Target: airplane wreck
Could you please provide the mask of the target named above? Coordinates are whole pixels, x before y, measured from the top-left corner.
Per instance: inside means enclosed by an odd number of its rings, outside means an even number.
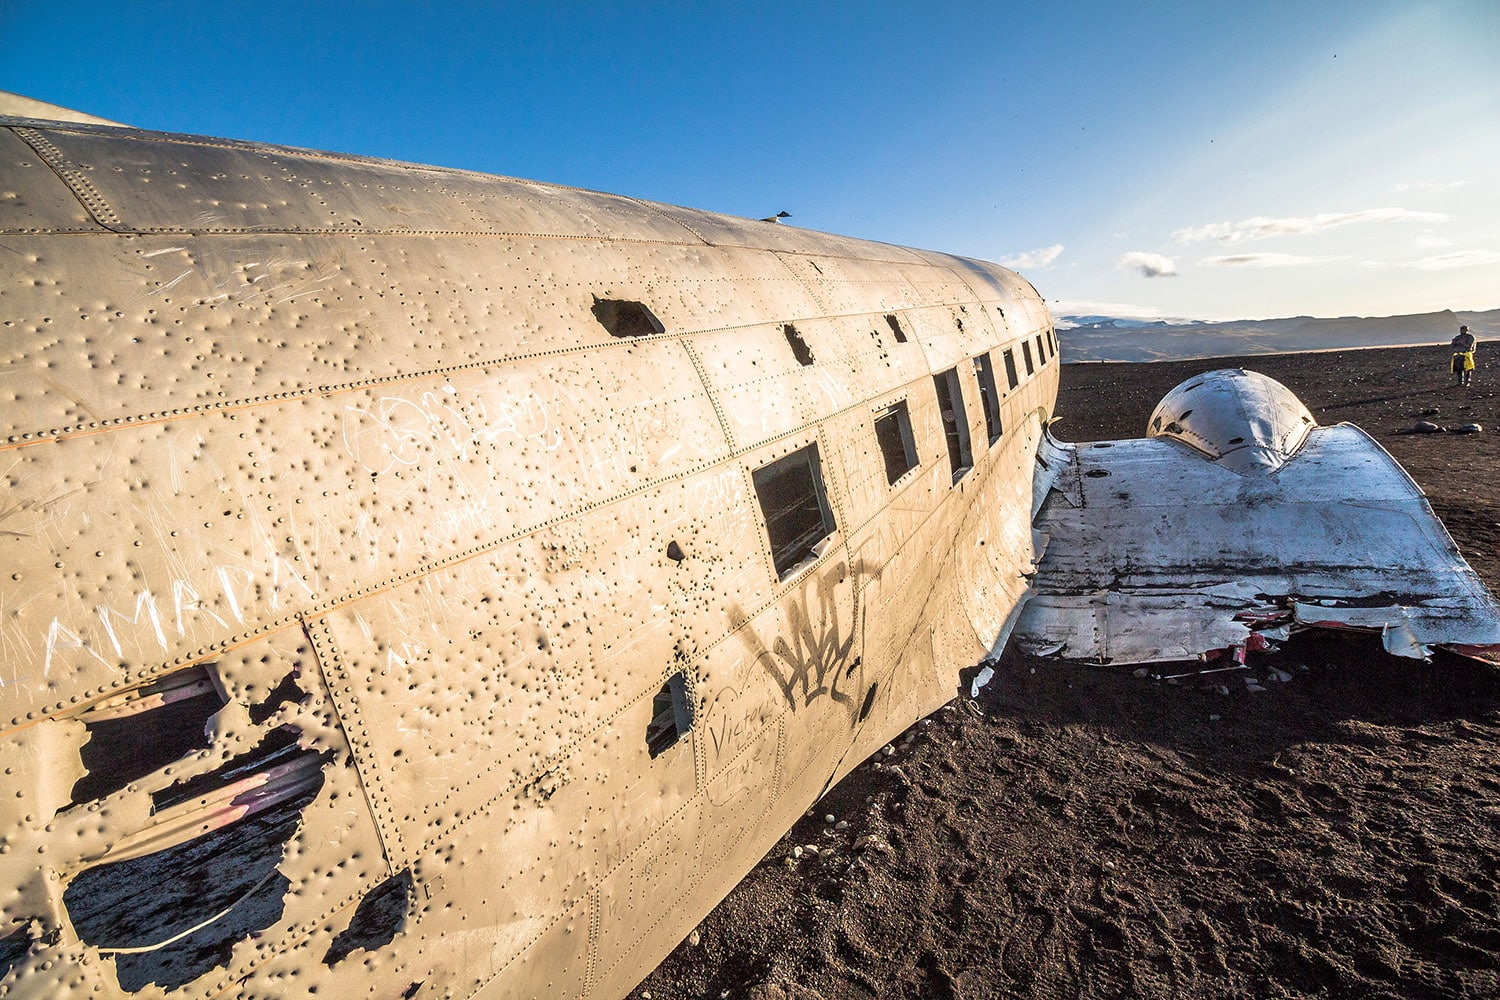
[[[959,674],[1011,633],[1077,659],[1169,658],[1320,616],[1387,631],[1391,648],[1497,643],[1494,607],[1400,469],[1343,430],[1298,427],[1303,410],[1262,386],[1260,404],[1235,403],[1249,376],[1222,376],[1170,395],[1152,441],[1069,448],[1047,434],[1058,387],[1057,339],[1044,303],[1026,280],[994,264],[593,192],[445,169],[73,120],[0,116],[0,459],[5,492],[0,502],[0,997],[620,997],[649,972],[831,784],[957,690]],[[1342,546],[1315,580],[1232,510],[1297,515]],[[1160,518],[1167,478],[1219,518],[1189,538]],[[1354,522],[1292,497],[1293,472],[1327,489],[1356,484]],[[1357,564],[1367,511],[1400,578]],[[1192,608],[1197,650],[1170,644]]]

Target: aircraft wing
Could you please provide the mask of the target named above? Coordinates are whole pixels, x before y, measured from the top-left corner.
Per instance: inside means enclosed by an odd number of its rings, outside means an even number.
[[[1041,481],[1051,483],[1040,499],[1034,527],[1046,538],[1029,598],[1013,636],[1027,651],[1096,662],[1142,662],[1187,660],[1259,647],[1295,628],[1315,626],[1379,630],[1391,653],[1422,658],[1436,645],[1495,660],[1500,645],[1500,608],[1462,556],[1416,484],[1379,444],[1353,424],[1320,427],[1287,388],[1257,373],[1232,370],[1196,377],[1169,393],[1154,412],[1148,439],[1067,445],[1048,437],[1039,456]]]

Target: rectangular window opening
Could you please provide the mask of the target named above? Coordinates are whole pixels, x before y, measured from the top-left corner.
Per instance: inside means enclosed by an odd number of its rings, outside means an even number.
[[[1003,432],[999,402],[999,397],[990,357],[986,352],[973,358],[976,378],[979,388],[981,403],[986,423],[989,444],[993,445],[1001,436]]]
[[[1054,329],[1049,328],[1047,335],[1051,345],[1051,350],[1054,357],[1058,352],[1058,345]]]
[[[1031,346],[1029,342],[1023,340],[1021,343],[1024,363],[1028,377],[1035,373],[1035,367],[1031,350]]]
[[[1045,347],[1045,343],[1042,335],[1038,334],[1035,338],[1037,348],[1039,365],[1045,365],[1048,359]]]
[[[950,369],[933,377],[950,460],[953,482],[957,482],[972,465],[972,455],[966,416],[964,411],[961,390],[956,369]]]
[[[1019,383],[1018,373],[1013,349],[1006,349],[1003,353],[1003,360],[1006,372],[1009,389],[1013,390],[1017,388]]]
[[[875,416],[874,426],[877,439],[882,452],[889,484],[894,484],[917,465],[917,457],[906,400],[897,402]]]
[[[836,529],[823,484],[818,446],[814,443],[756,470],[752,479],[766,523],[774,564],[779,579],[784,579],[801,563],[818,555],[817,546]]]
[[[814,362],[813,355],[805,341],[793,325],[786,323],[783,327],[783,332],[790,347],[798,363],[803,366],[811,366]]]
[[[664,326],[648,307],[637,301],[602,299],[595,296],[591,312],[611,336],[625,338],[648,336],[665,333]]]
[[[649,754],[653,759],[672,747],[692,728],[692,714],[687,681],[684,672],[678,671],[672,675],[653,698],[652,719],[648,726],[646,737]]]
[[[897,316],[893,314],[886,314],[885,319],[898,343],[907,343],[907,337],[898,320]]]

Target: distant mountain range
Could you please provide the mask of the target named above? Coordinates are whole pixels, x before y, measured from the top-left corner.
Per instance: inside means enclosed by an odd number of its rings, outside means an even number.
[[[1112,361],[1134,362],[1375,347],[1445,344],[1456,334],[1460,324],[1467,324],[1481,342],[1500,338],[1500,308],[1483,312],[1445,311],[1401,316],[1320,318],[1305,316],[1274,319],[1207,322],[1181,320],[1149,321],[1096,315],[1055,317],[1063,362]]]

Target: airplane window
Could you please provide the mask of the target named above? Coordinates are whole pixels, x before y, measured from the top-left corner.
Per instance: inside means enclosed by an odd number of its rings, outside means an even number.
[[[1044,366],[1048,359],[1045,348],[1045,344],[1042,335],[1038,334],[1035,339],[1038,353],[1038,363]]]
[[[752,478],[766,523],[775,567],[779,579],[784,579],[801,563],[817,555],[816,546],[833,532],[836,526],[823,487],[818,446],[814,443],[754,471]]]
[[[945,434],[954,484],[958,481],[972,465],[972,455],[961,391],[956,369],[950,369],[933,377]]]
[[[794,326],[786,323],[783,327],[783,332],[794,355],[799,364],[803,366],[811,366],[814,362],[814,358],[808,346]]]
[[[1003,353],[1003,359],[1006,371],[1008,384],[1010,390],[1016,389],[1019,383],[1019,379],[1013,349],[1006,349]]]
[[[1049,329],[1047,334],[1050,341],[1052,353],[1055,357],[1058,351],[1058,346],[1054,329],[1050,328]]]
[[[639,302],[622,300],[600,299],[596,296],[592,308],[594,316],[612,336],[626,338],[648,336],[665,332],[664,326],[648,307]]]
[[[918,464],[907,404],[903,399],[876,415],[874,423],[877,440],[882,451],[889,484],[893,484]]]
[[[1035,368],[1029,342],[1023,340],[1021,344],[1023,356],[1023,359],[1028,376],[1035,374]]]
[[[670,677],[653,699],[653,717],[648,727],[646,737],[649,755],[655,758],[678,742],[690,729],[693,720],[686,676],[680,670]]]
[[[995,382],[991,359],[987,353],[973,357],[976,378],[979,387],[981,403],[985,418],[989,444],[993,445],[1001,436],[1003,431],[999,406],[998,391]]]
[[[897,317],[893,314],[886,314],[885,319],[893,333],[898,343],[907,343],[907,337],[899,322]]]

